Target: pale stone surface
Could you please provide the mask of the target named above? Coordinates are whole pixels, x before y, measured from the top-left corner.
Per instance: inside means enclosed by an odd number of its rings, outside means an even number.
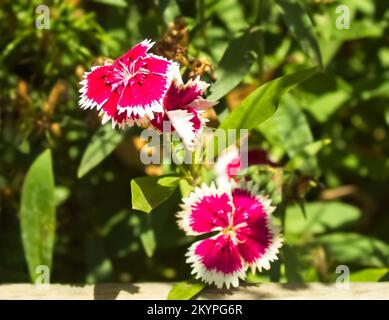
[[[199,295],[198,299],[221,299],[225,300],[232,299],[244,300],[263,299],[333,299],[337,300],[344,299],[389,299],[389,283],[350,283],[350,289],[338,289],[333,285],[329,285],[317,283],[312,283],[304,285],[289,285],[283,284],[269,283],[267,284],[247,285],[231,290],[218,290],[215,288],[209,288],[205,290]],[[172,283],[137,283],[133,284],[110,284],[88,285],[74,285],[52,284],[48,289],[38,288],[30,284],[8,284],[0,285],[0,299],[44,299],[65,300],[80,299],[84,300],[97,299],[166,299],[169,291],[173,285]]]

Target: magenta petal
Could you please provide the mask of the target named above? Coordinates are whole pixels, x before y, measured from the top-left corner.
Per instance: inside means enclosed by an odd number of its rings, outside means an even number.
[[[204,91],[202,87],[197,85],[192,81],[191,81],[184,85],[174,82],[173,81],[166,95],[164,103],[166,110],[170,110],[181,109],[186,108],[189,104],[193,103],[196,99],[200,98]]]
[[[168,132],[172,132],[173,130],[168,116],[167,113],[160,112],[156,112],[154,113],[154,117],[150,122],[150,123],[159,133],[163,133],[165,129]],[[165,126],[164,128],[164,124],[165,122]]]
[[[154,74],[165,75],[169,72],[176,72],[178,71],[173,69],[175,68],[171,68],[176,65],[172,62],[159,56],[158,56],[151,54],[146,57],[146,58],[142,59],[143,62],[141,66],[142,67],[148,70],[152,73]],[[171,79],[173,76],[172,74]]]
[[[126,65],[129,66],[134,62],[141,58],[147,57],[147,53],[149,49],[153,46],[153,42],[149,40],[144,40],[144,41],[138,44],[131,48],[128,52],[116,59],[114,63],[117,64],[121,62],[122,62]]]
[[[227,164],[226,173],[229,178],[236,176],[241,168],[241,163],[240,158],[239,156],[231,160],[231,162]]]
[[[198,246],[196,247],[195,254],[200,257],[200,260],[204,266],[208,270],[213,270],[225,274],[229,274],[237,271],[242,269],[242,263],[238,249],[229,236],[221,235],[219,237],[206,239],[200,242]]]
[[[129,81],[124,90],[123,95],[119,103],[119,109],[124,112],[127,112],[129,118],[135,115],[139,115],[141,117],[147,116],[153,119],[153,112],[162,112],[163,110],[162,103],[165,92],[170,80],[165,76],[149,73],[140,75]]]
[[[253,195],[247,189],[234,189],[232,192],[233,201],[235,209],[233,220],[234,225],[237,226],[242,223],[244,226],[237,229],[237,236],[239,240],[239,250],[243,258],[247,263],[251,263],[264,254],[266,250],[270,245],[271,241],[271,233],[268,226],[268,218],[263,205],[258,198]]]
[[[82,108],[88,108],[99,107],[108,99],[111,92],[113,83],[110,80],[113,69],[111,65],[106,65],[93,68],[91,72],[85,73],[83,81],[81,83],[82,87],[79,91],[82,93],[81,98],[79,103]]]
[[[111,92],[107,101],[104,103],[102,107],[102,111],[108,115],[108,116],[113,117],[117,114],[117,106],[120,98],[122,94],[122,88],[120,87]],[[124,114],[123,117],[124,119]]]
[[[183,199],[182,210],[177,214],[179,226],[189,235],[193,235],[211,232],[215,230],[220,230],[228,225],[232,210],[230,196],[225,192],[221,190],[217,190],[215,185],[208,186],[204,184],[200,187],[196,187],[194,191],[186,198]]]
[[[230,184],[230,179],[237,175],[240,169],[241,164],[239,151],[235,145],[231,145],[231,146],[221,152],[214,167],[215,172],[217,176],[217,185],[222,186]]]
[[[204,107],[206,103],[204,104],[205,99],[201,98],[202,93],[203,93],[209,85],[198,78],[194,80],[190,80],[184,85],[180,76],[176,72],[173,76],[174,78],[165,95],[163,102],[163,112],[154,112],[155,117],[150,124],[160,132],[163,132],[163,122],[167,121],[171,123],[166,125],[167,132],[176,132],[181,139],[188,150],[193,151],[196,145],[200,140],[202,130],[208,120],[201,117],[202,109],[197,108],[201,105]],[[211,102],[209,106],[214,105]],[[199,104],[196,102],[203,101]],[[149,63],[147,67],[151,67]]]
[[[242,257],[246,264],[251,266],[255,271],[255,268],[262,269],[269,269],[271,261],[277,259],[278,250],[282,244],[282,240],[279,236],[279,230],[272,225],[271,214],[274,208],[270,206],[270,200],[260,196],[255,196],[250,190],[253,184],[249,184],[249,186],[237,188],[232,191],[232,196],[235,209],[233,220],[236,232],[236,236],[238,245],[238,249]]]
[[[193,114],[193,116],[190,120],[193,126],[193,130],[195,131],[195,135],[198,136],[203,126],[203,121],[200,116],[199,111],[191,107],[190,107],[186,109],[189,113]]]
[[[119,114],[117,107],[120,98],[122,94],[122,90],[119,89],[122,87],[118,87],[118,88],[112,91],[108,100],[104,103],[102,107],[102,111],[104,112],[103,123],[106,123],[108,120],[112,119],[113,123],[113,125],[117,124],[120,126],[126,123],[128,123],[129,120],[126,114],[127,113],[121,113]]]
[[[261,258],[271,245],[272,235],[267,225],[267,219],[258,219],[254,224],[249,227],[244,227],[237,229],[237,237],[239,241],[238,249],[243,258],[246,263],[250,264],[254,263],[257,259]]]
[[[231,284],[235,287],[239,285],[239,278],[244,279],[246,272],[246,267],[242,261],[240,254],[237,247],[229,236],[225,235],[219,235],[214,237],[196,242],[192,245],[187,254],[188,258],[186,262],[191,263],[193,269],[192,273],[207,283],[211,284],[214,283],[218,288],[222,288],[224,284],[228,289]]]
[[[233,222],[235,226],[243,222],[251,223],[251,221],[254,221],[259,218],[263,218],[267,216],[267,212],[265,210],[263,205],[260,201],[256,196],[252,195],[250,191],[245,189],[236,188],[232,192],[233,202],[236,209],[234,215]]]
[[[128,82],[125,87],[122,97],[119,102],[119,108],[121,112],[127,112],[128,118],[133,118],[137,116],[142,118],[146,116],[151,119],[153,118],[155,112],[163,112],[163,101],[169,86],[178,69],[176,64],[163,58],[152,55],[148,55],[148,56],[137,61],[134,65],[133,70],[135,74]]]
[[[229,196],[225,193],[221,195],[215,195],[205,196],[192,207],[191,222],[191,226],[194,231],[200,233],[209,232],[213,230],[218,227],[228,227],[228,215],[231,213],[232,209],[229,203]]]

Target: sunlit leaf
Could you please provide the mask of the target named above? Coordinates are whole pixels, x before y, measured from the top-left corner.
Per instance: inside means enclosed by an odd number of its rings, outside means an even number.
[[[274,114],[277,109],[280,100],[283,95],[302,81],[314,74],[316,68],[310,68],[280,77],[264,84],[257,89],[241,102],[241,104],[232,112],[228,115],[224,121],[220,124],[220,128],[225,129],[252,129],[256,127],[268,118]]]
[[[140,240],[145,252],[148,257],[152,257],[155,251],[157,244],[156,245],[156,240],[155,233],[153,229],[151,217],[150,215],[145,215],[141,216],[141,222],[140,227],[141,231],[140,236]]]
[[[344,103],[350,99],[352,90],[351,86],[341,78],[328,73],[317,73],[307,81],[303,82],[298,89],[299,102],[306,110],[314,116],[317,121],[322,122],[326,121],[338,111],[338,109],[342,107]]]
[[[177,187],[179,182],[180,178],[176,176],[164,176],[160,177],[141,177],[131,180],[132,206],[133,209],[138,210],[149,213],[155,208],[167,200],[173,194]]]
[[[51,151],[48,149],[38,156],[29,169],[23,185],[21,198],[20,217],[22,240],[31,280],[34,281],[39,274],[36,273],[37,266],[44,265],[51,269],[55,236],[56,214],[55,206],[56,206],[55,190]]]
[[[275,113],[278,107],[280,100],[285,93],[302,81],[310,77],[315,72],[316,68],[310,68],[275,79],[264,84],[257,89],[242,101],[240,105],[225,117],[221,123],[219,128],[224,130],[227,133],[230,128],[235,132],[239,129],[251,129],[255,128]],[[206,154],[216,157],[220,150],[218,136],[214,136],[213,140],[207,144]],[[220,146],[224,148],[234,142],[227,138],[227,145]],[[239,140],[239,131],[238,131],[237,137]]]
[[[167,298],[169,300],[188,300],[192,298],[196,295],[200,293],[206,286],[206,284],[200,282],[190,281],[184,281],[175,285],[170,291]]]
[[[386,277],[385,276],[389,275],[389,268],[367,268],[350,274],[350,281],[355,282],[375,282],[382,281],[382,279]]]
[[[294,205],[287,207],[285,225],[286,234],[290,233],[299,234],[307,233],[316,234],[321,234],[328,231],[333,231],[349,225],[360,220],[361,216],[360,210],[356,207],[336,201],[326,202],[313,202],[305,204],[306,218],[304,218],[298,205]]]
[[[123,0],[92,0],[95,2],[103,4],[112,6],[121,7],[123,8],[128,6],[127,1]]]
[[[297,101],[291,96],[286,95],[281,108],[279,108],[275,114],[260,125],[258,129],[267,139],[272,145],[276,145],[284,148],[284,149],[291,158],[304,148],[308,144],[313,143],[313,136],[304,112],[298,105]]]
[[[122,140],[122,135],[117,131],[108,126],[109,125],[100,127],[93,136],[82,157],[82,159],[78,169],[78,177],[81,178],[82,177],[101,162],[108,156],[112,153]]]

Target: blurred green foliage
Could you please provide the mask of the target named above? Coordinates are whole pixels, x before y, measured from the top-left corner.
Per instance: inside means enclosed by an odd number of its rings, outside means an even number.
[[[249,119],[245,113],[240,123],[248,122],[251,129],[250,146],[265,148],[273,160],[285,166],[275,168],[251,167],[249,175],[273,195],[273,201],[278,204],[277,215],[285,226],[286,243],[280,259],[268,273],[248,276],[250,282],[276,280],[293,282],[312,281],[333,281],[337,275],[335,271],[337,264],[348,264],[354,281],[386,281],[389,264],[389,193],[389,131],[389,7],[386,0],[346,0],[342,1],[298,0],[269,1],[265,0],[145,0],[46,1],[50,11],[50,29],[36,29],[38,0],[2,0],[0,11],[0,282],[25,282],[30,280],[26,259],[33,261],[28,244],[23,250],[22,233],[34,234],[33,226],[22,220],[34,210],[33,203],[41,203],[40,215],[56,213],[56,224],[52,276],[53,282],[146,281],[166,281],[187,279],[190,273],[183,257],[190,240],[177,229],[174,216],[182,194],[187,192],[187,181],[180,181],[179,187],[159,184],[165,202],[154,198],[152,207],[146,202],[148,195],[141,192],[131,196],[142,201],[149,214],[131,210],[130,179],[145,175],[176,173],[174,168],[144,167],[139,160],[139,128],[133,128],[120,133],[101,127],[95,112],[82,112],[78,106],[78,83],[84,71],[108,58],[115,58],[137,42],[146,38],[160,40],[157,52],[181,61],[184,75],[202,74],[205,80],[216,81],[209,96],[221,100],[215,108],[219,121],[227,127],[236,127],[235,118],[228,113],[259,86],[277,77],[288,75],[300,70],[322,65],[322,69],[282,99],[273,117],[258,125],[264,118],[260,107]],[[55,188],[42,195],[45,200],[29,199],[28,191],[33,183],[26,172],[43,177],[35,188],[49,188],[51,174],[31,166],[41,153],[51,148]],[[350,8],[350,29],[340,29],[335,26],[340,13],[335,9],[342,4]],[[159,179],[150,177],[133,180],[134,185],[145,184]],[[36,244],[49,252],[53,235],[45,234],[50,242]],[[205,182],[212,173],[203,170],[197,173]],[[234,115],[245,110],[237,108]]]

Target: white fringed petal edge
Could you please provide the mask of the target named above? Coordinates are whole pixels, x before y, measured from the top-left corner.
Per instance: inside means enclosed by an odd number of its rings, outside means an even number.
[[[190,217],[192,206],[205,196],[210,195],[219,195],[224,193],[228,194],[231,200],[230,204],[234,210],[231,193],[235,189],[245,189],[264,206],[263,208],[267,215],[267,226],[271,234],[271,241],[270,245],[266,250],[264,254],[251,263],[247,263],[242,257],[242,269],[232,273],[228,274],[213,270],[208,270],[202,262],[200,257],[195,254],[196,247],[202,240],[196,242],[191,245],[186,255],[187,261],[192,267],[192,273],[196,278],[201,280],[208,284],[215,284],[217,288],[221,288],[225,285],[228,289],[231,285],[236,288],[239,284],[239,279],[245,280],[248,268],[250,268],[254,274],[258,268],[259,272],[263,269],[267,270],[270,269],[270,262],[278,259],[279,250],[283,242],[280,232],[281,228],[273,224],[273,218],[272,214],[276,208],[271,205],[271,200],[267,197],[262,195],[258,195],[258,186],[252,181],[247,182],[243,181],[238,182],[230,181],[231,185],[231,189],[218,187],[218,189],[213,182],[209,187],[204,184],[200,188],[196,187],[194,191],[186,198],[181,206],[183,210],[177,214],[179,227],[185,231],[189,235],[198,235],[199,233],[194,232],[190,226],[191,222]],[[220,234],[216,234],[213,238],[220,236]]]
[[[228,290],[232,284],[232,287],[239,287],[239,279],[244,280],[246,277],[246,272],[247,268],[243,260],[241,258],[241,264],[242,266],[240,270],[227,274],[219,271],[211,270],[207,269],[202,262],[200,257],[194,253],[198,245],[205,240],[201,240],[192,244],[186,254],[187,258],[186,262],[190,264],[192,268],[192,273],[196,279],[200,279],[208,284],[215,284],[217,288],[221,289],[224,284]],[[212,239],[221,235],[217,235],[211,238]]]

